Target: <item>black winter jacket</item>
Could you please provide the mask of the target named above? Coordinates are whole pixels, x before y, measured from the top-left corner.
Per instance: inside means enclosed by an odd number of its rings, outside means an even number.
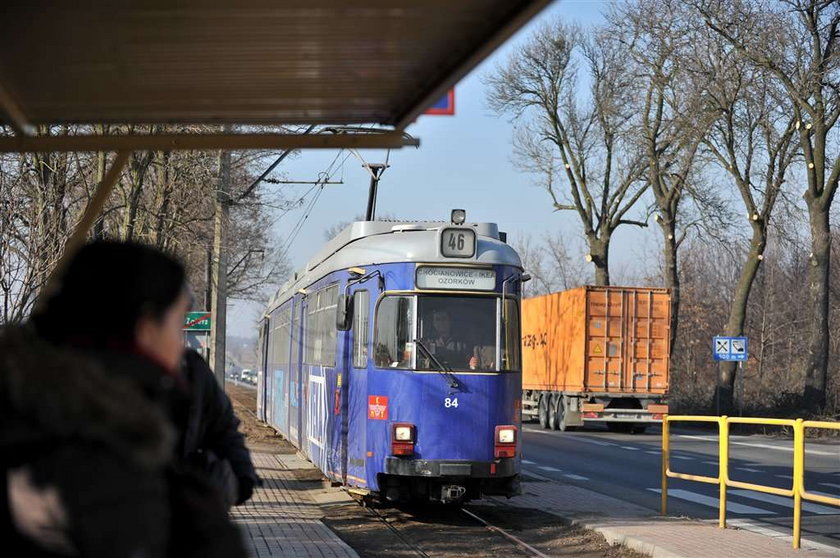
[[[47,345],[25,328],[0,329],[0,518],[0,540],[4,541],[5,556],[30,556],[159,557],[167,555],[171,532],[171,516],[165,467],[171,455],[174,433],[165,414],[142,395],[130,379],[110,374],[94,360]]]
[[[238,430],[240,422],[234,413],[230,400],[220,386],[208,364],[196,351],[190,349],[185,352],[183,366],[184,374],[189,385],[190,400],[188,417],[180,442],[180,456],[187,462],[196,464],[208,471],[225,496],[228,505],[243,503],[251,497],[254,487],[259,481],[243,436]]]
[[[246,556],[240,534],[230,520],[215,488],[200,476],[182,470],[174,453],[176,428],[186,420],[189,399],[177,380],[142,356],[106,351],[70,351],[46,344],[26,328],[0,330],[0,487],[0,537],[9,556],[72,556],[122,558],[203,557],[233,558]]]

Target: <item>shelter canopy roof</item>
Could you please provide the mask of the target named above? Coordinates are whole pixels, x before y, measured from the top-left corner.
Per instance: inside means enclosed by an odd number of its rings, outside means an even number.
[[[34,125],[75,124],[156,124],[379,124],[403,129],[502,42],[545,6],[550,0],[134,0],[70,2],[59,0],[7,0],[0,9],[0,123],[9,124],[19,133]]]

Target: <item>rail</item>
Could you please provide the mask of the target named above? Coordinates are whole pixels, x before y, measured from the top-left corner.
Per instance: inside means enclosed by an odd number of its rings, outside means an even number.
[[[793,548],[800,549],[801,531],[801,509],[803,500],[821,503],[840,507],[840,498],[806,492],[804,480],[805,450],[805,430],[809,428],[840,430],[840,422],[808,421],[801,419],[784,419],[674,415],[664,415],[662,426],[662,469],[661,514],[667,515],[668,478],[672,478],[719,485],[719,528],[726,528],[727,488],[731,487],[787,497],[792,497],[794,501]],[[793,428],[793,476],[791,489],[787,489],[733,480],[729,478],[729,428],[731,424],[785,426]],[[719,440],[718,476],[714,477],[676,472],[670,469],[670,422],[717,423]]]

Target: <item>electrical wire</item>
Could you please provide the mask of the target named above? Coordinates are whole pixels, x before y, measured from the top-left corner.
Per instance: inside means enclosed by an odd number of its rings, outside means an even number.
[[[348,152],[337,166],[336,165],[340,157],[347,150],[341,149],[326,170],[319,173],[318,179],[315,185],[307,191],[301,199],[305,199],[311,192],[317,188],[317,191],[307,206],[303,214],[292,229],[286,242],[283,244],[281,253],[288,253],[289,249],[311,214],[320,197],[324,190],[326,185],[340,168],[343,172],[344,165],[351,154]]]

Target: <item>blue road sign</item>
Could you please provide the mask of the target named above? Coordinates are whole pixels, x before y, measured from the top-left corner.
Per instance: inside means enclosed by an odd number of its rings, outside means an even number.
[[[717,336],[713,338],[713,356],[715,361],[746,361],[748,357],[748,341],[747,337],[727,337]]]

